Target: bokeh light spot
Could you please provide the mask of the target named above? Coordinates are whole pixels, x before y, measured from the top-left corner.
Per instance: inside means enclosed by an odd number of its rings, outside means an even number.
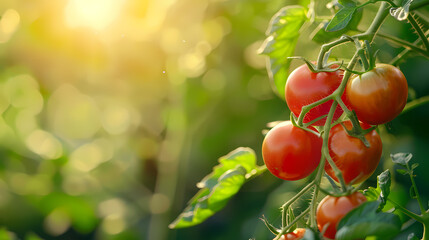
[[[46,159],[55,159],[60,157],[63,153],[63,149],[61,144],[58,139],[57,139],[49,132],[38,129],[32,132],[27,138],[25,142],[27,147],[32,151],[37,154]]]
[[[102,224],[103,229],[106,233],[114,235],[119,233],[121,232],[125,229],[126,225],[126,223],[123,217],[119,215],[113,214],[108,216],[104,219],[104,220]]]
[[[76,169],[83,172],[87,172],[92,170],[98,166],[101,163],[108,160],[108,156],[103,153],[104,151],[102,147],[96,143],[92,142],[87,144],[83,145],[75,150],[70,156],[70,164]]]
[[[99,31],[104,29],[115,20],[118,16],[124,1],[118,0],[70,0],[66,7],[65,11],[66,21],[69,26],[74,27],[90,27],[94,29]]]
[[[69,228],[71,224],[71,220],[70,217],[66,211],[60,208],[53,210],[45,219],[44,223],[44,227],[48,233],[49,233],[54,236],[57,236],[63,234]]]
[[[16,30],[17,29],[20,22],[20,16],[18,12],[16,10],[12,9],[8,9],[2,14],[0,14],[1,15],[0,22],[0,43],[4,43],[8,41],[12,35]]]
[[[124,107],[116,105],[110,105],[103,111],[102,116],[102,124],[105,130],[111,134],[119,134],[123,133],[128,130],[129,127],[131,123],[131,114],[129,110]]]
[[[125,215],[126,207],[125,203],[120,199],[118,198],[114,198],[103,201],[99,204],[98,209],[99,215],[102,217],[106,217],[112,215],[116,215],[121,216]]]
[[[51,125],[56,133],[65,138],[72,139],[83,139],[92,137],[99,129],[101,125],[100,120],[99,110],[93,99],[88,96],[81,93],[81,92],[71,85],[65,84],[56,90],[52,95],[48,102],[48,120],[51,121]]]
[[[165,195],[160,193],[154,193],[151,198],[149,203],[150,211],[154,214],[160,214],[166,212],[169,208],[171,204],[171,202],[169,198]]]

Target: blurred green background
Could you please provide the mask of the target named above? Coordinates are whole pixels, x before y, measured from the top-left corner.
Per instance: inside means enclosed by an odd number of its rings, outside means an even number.
[[[306,182],[283,182],[267,173],[247,184],[222,211],[201,225],[187,229],[171,230],[167,227],[183,209],[188,201],[197,191],[195,184],[212,170],[218,158],[240,146],[252,147],[256,152],[261,166],[260,149],[263,138],[262,132],[267,122],[289,119],[286,103],[272,92],[265,68],[265,58],[255,53],[263,41],[270,17],[282,7],[300,1],[231,0],[1,0],[0,8],[0,225],[20,239],[145,239],[155,240],[176,239],[272,239],[271,235],[259,219],[264,214],[275,224],[281,223],[278,208]],[[425,199],[429,197],[429,174],[422,174],[428,171],[429,135],[429,107],[425,105],[411,111],[380,129],[385,146],[385,167],[390,167],[389,152],[411,151],[420,164],[417,179]],[[400,66],[415,90],[413,97],[429,95],[429,61],[419,57],[413,57]],[[319,47],[308,39],[308,33],[303,33],[296,53],[314,60]],[[416,39],[409,26],[390,20],[391,31],[411,41]],[[388,61],[402,50],[379,41],[380,58]],[[399,201],[407,205],[408,180],[399,178],[395,186]],[[373,177],[367,184],[375,186]],[[323,6],[329,1],[317,1]],[[414,231],[421,231],[417,224]],[[416,208],[411,201],[409,207]]]

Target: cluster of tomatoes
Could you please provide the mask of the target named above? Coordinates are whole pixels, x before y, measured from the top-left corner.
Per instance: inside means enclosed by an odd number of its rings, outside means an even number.
[[[329,154],[337,169],[341,171],[345,184],[349,185],[361,183],[370,177],[376,169],[382,155],[382,144],[379,134],[374,130],[367,130],[373,125],[383,124],[392,120],[401,113],[407,101],[408,88],[406,79],[401,71],[392,65],[378,64],[372,69],[364,73],[352,76],[345,87],[341,100],[348,109],[355,112],[365,139],[355,137],[348,135],[353,128],[351,121],[347,120],[330,128],[328,143]],[[274,175],[285,180],[298,180],[307,177],[318,167],[321,160],[323,140],[317,132],[323,130],[326,119],[334,100],[330,100],[314,107],[306,113],[303,119],[303,123],[313,123],[305,128],[296,126],[290,121],[281,122],[269,131],[266,135],[262,147],[263,159],[268,170]],[[344,70],[312,72],[305,63],[296,69],[289,75],[285,89],[285,99],[290,110],[297,118],[301,113],[302,108],[319,100],[332,95],[339,87],[343,80]],[[336,226],[340,219],[352,209],[367,200],[360,192],[355,192],[347,196],[337,197],[327,195],[318,205],[316,217],[319,230],[324,233],[325,238],[335,239]],[[340,182],[330,164],[326,163],[324,167],[325,172],[334,180]],[[338,105],[333,116],[333,121],[337,120],[343,113],[343,109]]]

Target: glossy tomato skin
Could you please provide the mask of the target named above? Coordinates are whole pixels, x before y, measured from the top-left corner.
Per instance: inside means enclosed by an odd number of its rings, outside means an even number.
[[[328,141],[329,154],[343,175],[344,179],[347,185],[353,180],[353,184],[361,183],[369,178],[376,169],[381,158],[382,150],[382,142],[380,137],[377,132],[373,130],[365,135],[365,137],[371,145],[368,149],[360,139],[348,135],[341,124],[337,124],[331,129]],[[336,181],[338,182],[333,169],[327,162],[325,168],[326,173]],[[349,121],[343,123],[349,131],[352,129],[352,123]],[[361,123],[361,127],[364,129],[368,129],[371,125]]]
[[[298,228],[291,232],[286,234],[280,237],[279,240],[300,240],[304,237],[306,230],[305,228]]]
[[[322,139],[316,135],[312,133],[299,128],[292,125],[291,121],[286,121],[277,125],[268,132],[262,144],[262,153],[265,164],[267,168],[271,173],[279,178],[286,180],[298,180],[304,178],[313,172],[319,164],[321,156]]]
[[[304,64],[294,70],[288,77],[285,88],[285,98],[288,106],[297,118],[301,112],[302,107],[324,98],[334,92],[339,86],[342,80],[344,73],[344,71],[340,69],[333,72],[323,72],[315,73],[311,72],[307,65]],[[321,116],[328,114],[333,101],[331,100],[310,110],[304,117],[303,122],[307,123]],[[339,118],[343,112],[340,106],[337,106],[334,116],[333,121]],[[312,124],[316,126],[322,126],[326,121],[326,117]],[[347,104],[345,96],[343,94],[342,100]],[[338,67],[334,65],[333,68]]]
[[[349,212],[366,201],[365,197],[361,192],[356,192],[350,195],[339,197],[327,196],[320,202],[317,208],[316,214],[316,218],[319,231],[323,232],[325,225],[329,224],[326,229],[323,235],[327,238],[331,239],[335,239],[335,235],[337,231],[337,226],[341,219]]]
[[[400,114],[404,107],[407,101],[408,89],[408,85],[405,77],[399,69],[391,65],[385,64],[377,64],[374,69],[359,76],[354,76],[348,81],[345,92],[351,109],[355,110],[357,116],[360,121],[373,125],[383,124],[392,120]]]

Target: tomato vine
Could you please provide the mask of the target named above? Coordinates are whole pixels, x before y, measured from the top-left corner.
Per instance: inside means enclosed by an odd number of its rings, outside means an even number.
[[[316,21],[315,1],[311,1],[308,9],[302,6],[288,6],[280,10],[272,19],[267,33],[268,37],[261,48],[260,53],[270,56],[270,61],[267,67],[270,78],[274,84],[274,90],[281,94],[286,84],[286,102],[291,110],[290,121],[281,123],[276,126],[304,129],[310,138],[320,138],[322,142],[320,152],[309,156],[301,154],[300,150],[287,146],[289,139],[302,138],[283,130],[282,137],[272,141],[270,131],[266,136],[263,147],[263,156],[266,167],[256,165],[254,161],[255,155],[250,151],[230,154],[226,156],[230,161],[239,154],[246,154],[253,159],[250,167],[239,172],[239,164],[232,170],[227,168],[225,164],[215,167],[214,172],[224,168],[215,181],[219,185],[230,175],[237,179],[242,175],[239,185],[267,170],[283,180],[296,180],[305,178],[309,173],[314,171],[310,181],[300,191],[281,206],[282,223],[280,228],[276,227],[263,217],[264,224],[275,234],[274,240],[278,240],[297,229],[298,221],[303,220],[312,237],[305,237],[302,239],[317,239],[325,237],[339,239],[359,239],[369,236],[374,236],[384,239],[395,236],[400,232],[402,223],[394,213],[382,211],[387,201],[392,203],[396,209],[424,225],[423,240],[429,239],[429,208],[422,202],[414,178],[414,170],[418,165],[408,165],[412,155],[396,154],[391,156],[392,160],[403,168],[398,173],[410,176],[412,197],[418,201],[420,214],[413,213],[390,199],[390,174],[388,170],[378,176],[378,187],[364,190],[353,184],[362,182],[374,172],[381,157],[381,140],[375,141],[368,139],[371,133],[376,134],[377,125],[383,124],[393,119],[401,112],[405,112],[429,102],[428,96],[408,102],[406,94],[396,95],[403,103],[388,108],[398,108],[399,110],[379,120],[363,118],[350,98],[343,98],[344,94],[357,89],[350,89],[348,83],[365,81],[366,73],[378,70],[384,72],[401,71],[394,66],[412,51],[429,59],[428,24],[421,22],[416,10],[429,4],[429,0],[413,4],[412,0],[404,1],[400,4],[390,0],[372,0],[359,3],[353,0],[339,0],[338,10],[325,28],[327,32],[344,30],[352,23],[358,12],[370,5],[379,4],[377,13],[366,31],[359,31],[354,35],[343,35],[321,46],[315,63],[300,57],[292,56],[299,34],[299,30],[308,22]],[[297,103],[287,98],[294,91],[301,91],[287,86],[296,81],[308,89],[309,85],[303,84],[302,76],[311,76],[310,82],[322,81],[327,75],[341,73],[342,79],[335,89],[327,94],[316,94],[318,98],[301,99],[307,104]],[[334,158],[330,144],[331,130],[343,127],[349,138],[357,138],[360,142],[359,151],[366,152],[378,147],[372,157],[361,155],[353,163],[350,157],[342,162]],[[358,195],[363,199],[362,191],[369,202],[359,201],[340,215],[334,222],[326,222],[332,226],[325,228],[320,227],[321,220],[317,218],[320,198],[322,193],[335,201]],[[198,224],[197,218],[204,219],[220,209],[212,209],[211,213],[202,217],[198,210],[210,202],[214,188],[206,186],[181,215],[170,227],[175,228]],[[419,39],[411,43],[394,36],[379,32],[387,16],[392,16],[398,21],[407,20]],[[373,46],[376,36],[400,45],[405,48],[400,54],[392,59],[390,64],[378,65],[375,60],[377,53]],[[348,62],[329,62],[332,50],[341,45],[353,43],[356,49]],[[310,191],[312,195],[309,205],[297,216],[293,215],[292,205]],[[311,161],[318,165],[317,169],[307,167],[294,177],[289,177],[295,166],[301,166],[300,158]],[[305,60],[305,64],[289,74],[290,63],[295,59]],[[362,160],[374,162],[370,170],[363,170],[351,164],[364,164]],[[404,82],[392,87],[406,92],[408,87],[404,76]],[[327,103],[328,107],[314,116],[311,111]],[[224,200],[236,193],[237,189],[225,189],[230,192]],[[345,172],[344,164],[359,173]],[[330,187],[321,186],[324,178],[330,183]],[[372,225],[366,232],[359,231],[363,226]],[[269,142],[270,153],[266,154],[265,142]],[[308,74],[299,75],[294,71],[308,71]],[[386,79],[392,77],[380,74],[376,77]],[[308,147],[307,151],[315,151],[310,145],[300,144]],[[372,124],[368,127],[363,127],[362,122]],[[337,108],[342,110],[343,114],[338,116]],[[374,104],[380,106],[384,103],[375,101]],[[325,165],[331,169],[327,174]],[[386,98],[381,95],[373,98]],[[379,110],[378,114],[387,114]],[[281,127],[274,127],[274,132]],[[329,227],[329,234],[324,234]],[[192,223],[186,223],[189,218]],[[389,84],[384,82],[377,85]],[[312,165],[306,162],[305,166]],[[359,64],[361,69],[356,69]]]

